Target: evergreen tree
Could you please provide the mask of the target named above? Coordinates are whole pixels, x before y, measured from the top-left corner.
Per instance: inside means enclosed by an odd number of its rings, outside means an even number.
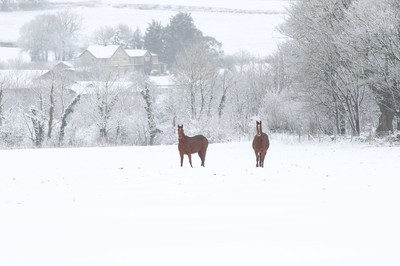
[[[140,29],[140,28],[137,27],[135,31],[133,32],[133,36],[132,36],[130,44],[131,44],[131,48],[136,49],[143,49],[144,47],[144,38]]]
[[[191,14],[187,13],[180,12],[171,18],[169,25],[165,29],[165,49],[161,59],[167,64],[171,65],[175,62],[175,58],[178,52],[182,50],[186,42],[195,38],[202,37],[202,32],[198,29],[196,27],[191,16]]]
[[[121,32],[117,29],[115,32],[113,37],[112,38],[111,43],[114,45],[119,45],[123,44],[121,37]]]
[[[164,49],[164,28],[159,21],[152,20],[151,24],[150,22],[144,36],[144,48],[148,50],[153,53],[159,54],[160,55],[163,53]]]

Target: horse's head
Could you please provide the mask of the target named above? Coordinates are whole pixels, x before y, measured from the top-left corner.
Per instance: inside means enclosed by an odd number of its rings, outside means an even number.
[[[181,139],[184,137],[183,125],[179,126],[178,124],[178,138]]]
[[[262,134],[262,122],[260,121],[256,121],[256,124],[257,136],[261,136]]]

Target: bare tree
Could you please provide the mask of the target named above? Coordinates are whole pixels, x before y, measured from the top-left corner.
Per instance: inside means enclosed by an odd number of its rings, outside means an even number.
[[[372,91],[381,112],[377,129],[377,133],[385,133],[389,131],[393,131],[393,121],[395,116],[400,117],[400,44],[399,30],[400,24],[400,6],[398,1],[392,0],[386,0],[382,1],[368,1],[368,4],[355,2],[348,19],[348,29],[345,36],[348,43],[348,48],[354,56],[352,60],[356,61],[359,66],[363,68],[363,77],[366,83]],[[370,12],[373,7],[374,12]]]
[[[13,0],[0,0],[0,11],[9,11],[13,9],[14,7],[15,1]]]
[[[346,27],[346,15],[352,1],[332,1],[313,0],[309,1],[300,1],[289,10],[289,18],[282,28],[284,33],[291,38],[292,45],[298,61],[291,66],[297,73],[297,85],[302,88],[308,102],[319,108],[325,109],[326,114],[334,119],[337,126],[341,125],[341,119],[345,118],[352,130],[352,134],[359,135],[361,128],[360,123],[361,111],[367,87],[362,80],[363,70],[352,58],[352,53],[347,50],[347,45],[342,42]]]
[[[32,61],[48,61],[50,52],[53,52],[57,60],[66,60],[72,58],[73,53],[76,48],[75,44],[81,27],[81,18],[76,14],[68,10],[54,14],[47,14],[39,15],[29,22],[23,25],[20,31],[20,37],[18,41],[20,46],[31,54]]]
[[[226,105],[228,94],[231,89],[235,85],[237,81],[235,75],[233,71],[225,68],[226,69],[222,69],[222,71],[220,74],[220,81],[221,91],[220,100],[218,106],[218,115],[220,119],[226,106]]]
[[[109,26],[104,26],[94,31],[93,40],[96,44],[106,46],[106,45],[110,45],[112,42],[112,38],[114,37],[115,33],[115,29]]]
[[[61,122],[59,136],[59,142],[58,140],[59,146],[61,146],[64,140],[65,134],[65,129],[67,126],[67,121],[70,116],[74,111],[75,106],[77,105],[80,100],[81,96],[81,94],[77,94],[70,103],[65,109],[61,115]]]
[[[82,25],[82,17],[76,13],[75,13],[70,10],[65,10],[57,13],[58,27],[57,34],[59,46],[55,48],[56,59],[61,60],[68,60],[73,58],[74,52],[77,48],[76,42],[78,40]]]
[[[118,106],[122,101],[122,95],[129,88],[129,83],[125,77],[121,77],[116,69],[101,65],[103,66],[97,66],[93,68],[93,83],[91,90],[86,92],[89,98],[89,114],[98,129],[98,134],[100,142],[105,143],[111,142],[110,135],[111,130],[116,130],[118,127]]]
[[[150,89],[150,85],[147,81],[146,83],[145,81],[143,90],[140,92],[145,102],[144,108],[146,111],[147,121],[148,125],[149,139],[149,145],[154,145],[154,141],[157,135],[157,134],[161,132],[157,127],[155,120],[154,114],[154,110],[153,105],[154,105],[153,101],[153,97],[151,96]]]
[[[214,99],[214,91],[216,82],[218,75],[217,54],[213,53],[205,43],[198,40],[186,44],[183,51],[178,54],[176,66],[174,70],[175,77],[175,81],[177,88],[177,94],[180,94],[181,98],[186,104],[186,108],[189,108],[190,118],[193,119],[200,120],[204,115],[209,114],[210,105]]]
[[[4,111],[5,95],[10,86],[9,82],[7,81],[6,77],[3,77],[0,73],[0,128],[3,124],[4,116]]]

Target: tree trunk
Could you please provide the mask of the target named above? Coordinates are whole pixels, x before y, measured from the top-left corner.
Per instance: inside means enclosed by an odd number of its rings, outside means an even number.
[[[67,118],[68,118],[70,114],[72,114],[74,110],[73,109],[80,99],[80,94],[78,94],[72,101],[67,108],[66,108],[61,117],[61,123],[59,137],[59,146],[61,146],[62,142],[63,142],[65,134],[65,129],[67,125]]]
[[[154,117],[153,108],[152,98],[150,92],[149,87],[147,83],[145,83],[145,86],[143,91],[141,91],[141,94],[145,102],[145,108],[147,116],[147,120],[149,129],[149,145],[154,145],[154,142],[156,135],[161,131],[157,128]]]
[[[376,130],[377,134],[380,135],[384,134],[390,131],[393,132],[393,128],[394,112],[382,105],[379,106],[381,113],[381,114],[379,118],[379,124]]]
[[[48,132],[47,137],[50,141],[51,138],[53,126],[54,112],[55,101],[54,98],[54,81],[51,86],[50,95],[50,104],[49,113],[48,128]]]
[[[0,126],[4,125],[3,124],[3,90],[4,89],[0,88]]]
[[[45,125],[42,117],[39,111],[33,109],[31,110],[32,114],[30,117],[32,122],[33,128],[33,141],[37,147],[41,147],[44,140],[45,132]]]

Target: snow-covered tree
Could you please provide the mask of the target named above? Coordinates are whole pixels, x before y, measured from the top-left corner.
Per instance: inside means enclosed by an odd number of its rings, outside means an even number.
[[[56,14],[45,14],[37,16],[29,22],[23,25],[20,31],[20,37],[18,41],[19,44],[24,50],[29,51],[32,61],[41,61],[46,62],[49,58],[49,53],[53,52],[56,59],[61,60],[66,60],[71,59],[76,48],[75,44],[81,27],[81,18],[76,14],[67,10],[68,11],[63,11]]]
[[[3,124],[4,116],[4,109],[5,95],[10,86],[10,85],[6,77],[3,77],[0,73],[0,128]]]
[[[161,22],[153,20],[152,21],[152,22],[148,24],[144,37],[144,48],[148,50],[153,53],[155,53],[161,55],[164,51],[164,28],[161,23]]]
[[[164,33],[163,37],[164,43],[164,49],[161,55],[162,60],[169,65],[171,65],[175,62],[177,54],[182,51],[185,45],[188,41],[193,40],[202,36],[202,32],[195,26],[193,19],[189,13],[180,12],[171,18],[169,23],[164,29]]]
[[[348,25],[345,37],[349,51],[355,56],[351,59],[363,68],[363,77],[372,92],[381,112],[377,129],[378,133],[383,132],[393,131],[393,120],[395,116],[400,117],[400,37],[399,33],[400,23],[400,5],[398,1],[392,0],[355,2],[349,13]]]
[[[176,66],[173,71],[176,87],[175,96],[177,100],[177,107],[182,109],[183,113],[188,114],[191,120],[199,120],[205,116],[210,116],[213,111],[212,109],[215,101],[215,87],[219,72],[218,63],[218,56],[207,44],[199,39],[200,40],[187,42],[182,51],[178,54],[177,59]]]
[[[290,38],[298,60],[293,66],[296,70],[299,84],[308,102],[318,108],[328,116],[334,119],[337,131],[341,132],[343,118],[348,123],[354,135],[359,135],[361,128],[360,123],[362,106],[368,86],[362,81],[363,69],[353,60],[353,56],[342,41],[346,26],[346,15],[352,1],[339,0],[333,1],[312,0],[306,1],[297,1],[289,10],[289,17],[282,29],[285,34]]]
[[[157,127],[156,120],[155,122],[154,105],[154,101],[150,91],[151,84],[148,83],[148,82],[144,82],[144,87],[140,92],[142,96],[145,103],[144,108],[146,112],[148,128],[149,139],[148,144],[150,145],[154,145],[155,137],[156,139],[157,134],[161,132]]]
[[[92,40],[93,40],[95,44],[102,45],[104,46],[109,45],[112,43],[112,39],[115,34],[115,31],[113,27],[109,26],[104,26],[95,30],[95,31],[93,34]]]

